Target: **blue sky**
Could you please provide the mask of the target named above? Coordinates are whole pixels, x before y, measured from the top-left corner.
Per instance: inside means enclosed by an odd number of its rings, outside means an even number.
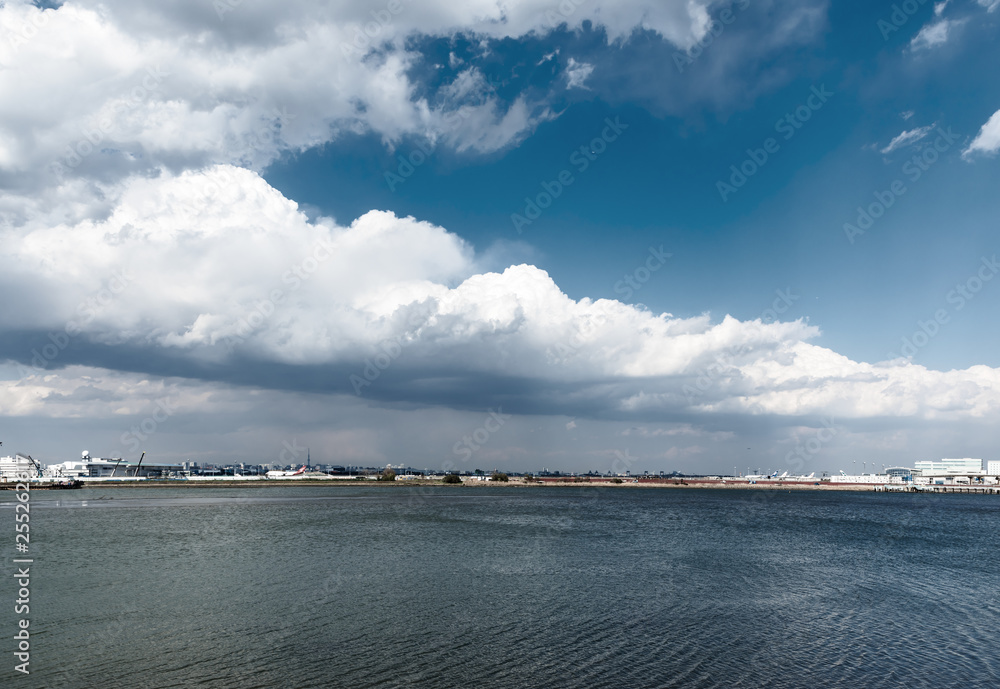
[[[879,361],[945,302],[949,291],[966,280],[995,246],[996,228],[989,225],[1000,204],[996,165],[965,163],[959,155],[1000,101],[1000,82],[982,79],[975,69],[997,55],[994,23],[964,28],[959,45],[915,53],[908,49],[915,32],[934,15],[930,2],[884,41],[876,21],[892,14],[867,2],[829,9],[815,44],[799,50],[803,65],[759,97],[724,93],[724,106],[693,103],[668,114],[642,107],[653,92],[629,101],[606,85],[602,93],[600,61],[585,90],[568,93],[563,112],[511,151],[487,156],[467,156],[410,139],[390,150],[375,136],[365,136],[284,158],[264,171],[265,178],[289,197],[346,221],[374,207],[431,220],[484,248],[499,243],[523,243],[529,246],[505,248],[515,257],[519,248],[573,297],[624,298],[615,288],[651,247],[663,245],[673,256],[668,267],[629,299],[655,309],[689,317],[706,311],[751,319],[771,305],[779,288],[801,296],[790,316],[808,318],[825,332],[819,341],[849,357]],[[974,299],[943,335],[913,358],[935,368],[963,368],[980,362],[997,367],[995,301]],[[506,46],[505,64],[520,66],[526,81],[544,89],[563,76],[538,57],[558,47],[567,52],[582,45],[607,60],[603,39],[564,31],[543,41]],[[931,125],[951,128],[958,136],[947,154],[912,183],[901,167],[928,144],[927,138],[886,155],[878,152],[901,132]],[[898,178],[910,189],[870,231],[850,242],[842,226]],[[564,168],[574,173],[574,184],[537,220],[517,233],[511,219]],[[680,74],[669,60],[677,49],[661,45],[658,58],[670,72],[664,82],[707,80],[711,50],[726,50],[725,36],[745,29],[735,22]],[[600,132],[607,117],[618,118],[629,129],[581,174],[568,158]],[[769,137],[780,147],[745,184],[724,199],[716,186]],[[802,123],[793,115],[809,98],[815,86],[834,94]],[[509,78],[511,70],[487,61],[494,80]],[[425,149],[432,153],[410,173],[399,157],[422,161]],[[614,69],[632,70],[626,57],[615,55]],[[435,46],[428,59],[448,60],[442,47]]]
[[[446,4],[292,2],[280,8],[247,0],[241,3],[65,3],[45,9],[19,1],[0,8],[6,28],[0,148],[0,230],[5,235],[1,410],[5,436],[53,461],[72,456],[83,441],[96,453],[114,457],[146,444],[167,459],[274,462],[289,439],[310,443],[319,461],[372,464],[469,462],[517,470],[551,467],[606,470],[628,450],[648,470],[721,471],[741,463],[810,470],[845,468],[861,457],[897,464],[946,455],[994,456],[991,428],[1000,407],[996,268],[1000,130],[996,1],[829,4],[825,2],[566,3]],[[462,441],[500,410],[511,419],[468,454]],[[789,453],[821,434],[834,418],[839,432],[797,463]],[[169,397],[169,417],[141,427]]]

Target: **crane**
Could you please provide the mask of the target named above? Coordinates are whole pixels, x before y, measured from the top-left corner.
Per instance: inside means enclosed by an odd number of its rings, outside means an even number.
[[[34,467],[37,473],[38,478],[42,476],[42,469],[39,463],[33,459],[30,455],[23,455],[17,452],[16,456],[19,458],[23,458],[28,460]]]
[[[134,475],[137,479],[139,475],[139,471],[141,467],[142,461],[144,457],[145,453],[145,451],[143,451],[140,457],[140,459],[136,467]]]

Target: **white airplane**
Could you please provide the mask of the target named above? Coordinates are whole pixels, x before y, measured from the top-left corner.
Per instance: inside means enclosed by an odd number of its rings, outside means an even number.
[[[266,473],[266,477],[273,478],[290,477],[305,474],[306,466],[302,464],[301,468],[295,471],[291,471],[273,470]]]

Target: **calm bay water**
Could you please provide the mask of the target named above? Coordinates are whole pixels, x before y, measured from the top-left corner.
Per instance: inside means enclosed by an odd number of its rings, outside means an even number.
[[[435,687],[942,687],[983,688],[1000,686],[1000,554],[997,547],[1000,501],[996,496],[643,489],[328,487],[92,489],[32,493],[31,676],[14,676],[10,652],[2,672],[4,687]],[[3,633],[9,640],[15,630],[11,604],[4,602]],[[4,520],[13,524],[12,493],[2,494]],[[3,595],[12,602],[16,590],[8,584]]]

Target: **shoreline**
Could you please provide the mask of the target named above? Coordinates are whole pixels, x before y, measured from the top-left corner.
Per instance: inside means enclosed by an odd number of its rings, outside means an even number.
[[[30,490],[84,490],[90,488],[201,488],[299,486],[364,486],[390,488],[427,487],[504,489],[530,489],[540,487],[580,488],[589,487],[631,489],[691,489],[820,491],[935,493],[1000,494],[1000,486],[943,485],[914,487],[897,484],[884,484],[777,482],[739,482],[698,479],[653,479],[616,483],[606,479],[584,480],[536,479],[529,484],[515,477],[506,482],[469,480],[459,484],[446,484],[439,480],[412,479],[383,482],[373,480],[335,479],[234,479],[190,480],[183,479],[147,480],[86,481],[78,488],[68,488],[36,483],[32,483]],[[14,490],[16,482],[0,482],[0,490]]]

